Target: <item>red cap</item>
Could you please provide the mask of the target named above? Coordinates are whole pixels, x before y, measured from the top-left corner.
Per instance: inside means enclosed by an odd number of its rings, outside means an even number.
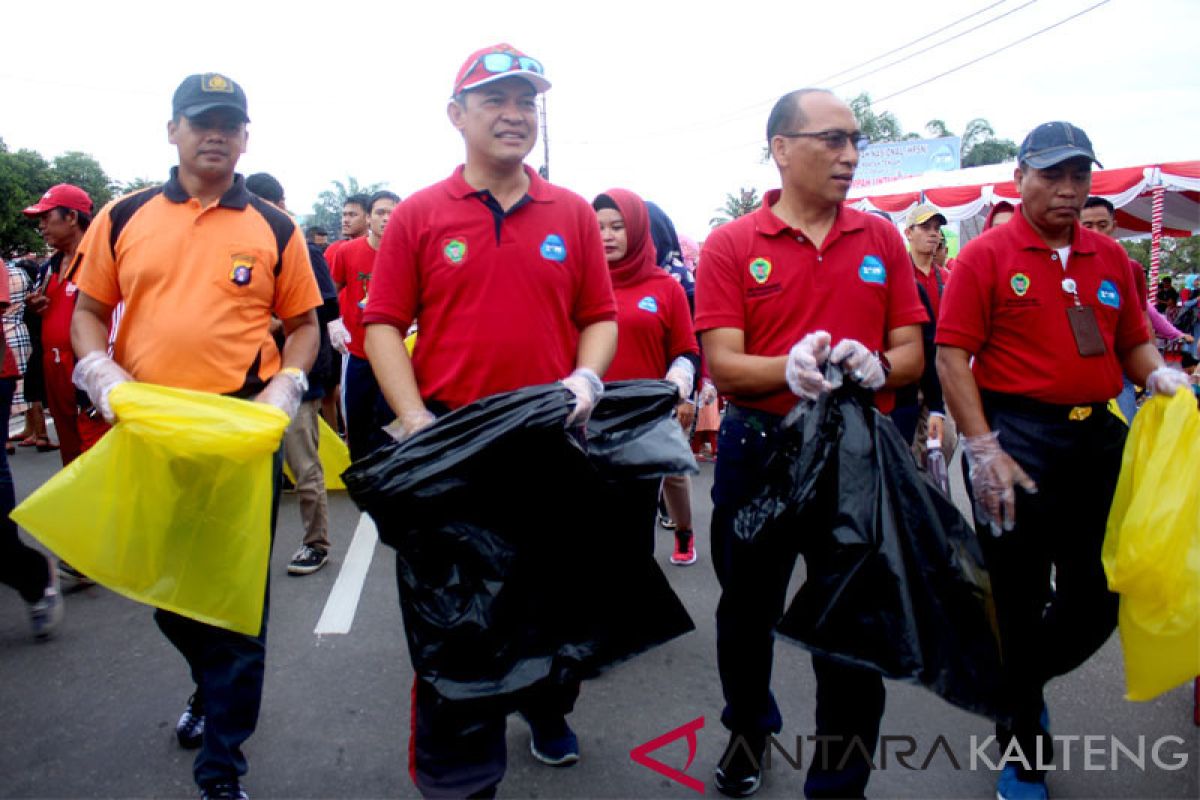
[[[47,190],[37,203],[24,209],[22,213],[28,216],[38,216],[55,208],[62,207],[85,213],[92,214],[93,204],[91,198],[83,189],[69,184],[58,184]]]
[[[545,76],[541,63],[506,43],[501,43],[478,50],[470,55],[460,68],[456,77],[452,94],[456,95],[495,81],[510,77],[520,77],[530,82],[538,92],[544,92],[552,86]]]

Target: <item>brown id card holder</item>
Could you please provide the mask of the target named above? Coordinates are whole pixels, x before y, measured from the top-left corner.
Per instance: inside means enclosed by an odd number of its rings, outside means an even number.
[[[1079,355],[1083,357],[1092,357],[1106,354],[1106,347],[1096,317],[1094,307],[1083,305],[1075,305],[1067,309],[1067,316],[1075,341]]]

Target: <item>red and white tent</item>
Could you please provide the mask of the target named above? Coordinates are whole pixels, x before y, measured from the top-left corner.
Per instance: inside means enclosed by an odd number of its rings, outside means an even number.
[[[1200,161],[1186,161],[1094,171],[1091,193],[1107,198],[1117,209],[1118,236],[1122,238],[1142,238],[1152,234],[1154,197],[1160,194],[1162,206],[1162,236],[1185,237],[1200,233]],[[937,172],[852,191],[848,204],[861,210],[880,210],[899,222],[911,208],[923,201],[934,204],[952,222],[975,218],[998,200],[1020,202],[1012,177],[1015,163]]]

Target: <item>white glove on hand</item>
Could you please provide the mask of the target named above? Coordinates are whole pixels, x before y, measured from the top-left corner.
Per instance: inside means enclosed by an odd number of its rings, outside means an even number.
[[[685,400],[691,396],[695,382],[695,369],[691,361],[681,356],[675,359],[670,366],[664,379],[675,384],[678,390],[680,400]]]
[[[1168,366],[1163,366],[1152,371],[1146,381],[1146,389],[1153,395],[1161,394],[1170,397],[1174,395],[1179,389],[1188,387],[1189,383],[1188,374]]]
[[[806,335],[789,350],[785,371],[785,375],[788,386],[793,393],[806,399],[815,400],[821,393],[829,391],[831,387],[819,368],[829,357],[831,337],[827,331],[817,331]]]
[[[852,339],[843,339],[833,349],[830,359],[834,364],[841,365],[851,379],[865,388],[876,391],[884,385],[886,378],[883,367],[878,357],[861,343]]]
[[[303,394],[307,391],[308,383],[303,371],[293,367],[283,369],[270,379],[265,387],[255,398],[255,402],[260,402],[272,405],[284,411],[290,420],[294,418],[302,401]]]
[[[347,343],[351,342],[352,338],[341,317],[330,321],[327,325],[327,330],[332,347],[343,355],[349,355]]]
[[[699,407],[706,407],[716,402],[718,398],[718,393],[712,381],[705,379],[703,382],[699,397]]]
[[[103,351],[98,350],[87,354],[77,362],[73,371],[72,380],[76,387],[86,392],[94,407],[98,409],[109,424],[115,423],[115,416],[109,400],[109,394],[116,385],[134,380],[127,372]]]
[[[968,466],[976,507],[990,527],[993,535],[998,536],[1004,531],[1011,531],[1015,525],[1015,497],[1014,484],[1019,484],[1026,492],[1033,494],[1037,492],[1037,485],[1023,470],[999,445],[999,432],[992,432],[982,435],[961,437]]]
[[[566,421],[567,426],[586,424],[596,404],[603,394],[604,388],[603,383],[593,370],[586,368],[578,368],[560,382],[575,395],[576,401],[574,408]]]
[[[436,421],[436,417],[426,409],[422,408],[418,411],[410,411],[397,418],[391,423],[383,428],[384,432],[397,442],[401,442],[430,426]]]

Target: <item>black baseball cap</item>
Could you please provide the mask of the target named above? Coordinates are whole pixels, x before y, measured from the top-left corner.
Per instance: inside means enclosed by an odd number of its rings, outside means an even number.
[[[230,78],[218,73],[203,73],[187,76],[175,91],[173,98],[173,116],[193,117],[216,108],[228,108],[239,112],[243,122],[249,122],[246,96],[242,88]]]
[[[1037,169],[1049,168],[1071,158],[1084,156],[1103,169],[1102,164],[1096,159],[1091,141],[1083,130],[1069,122],[1046,122],[1033,129],[1021,144],[1018,155],[1018,161]]]

